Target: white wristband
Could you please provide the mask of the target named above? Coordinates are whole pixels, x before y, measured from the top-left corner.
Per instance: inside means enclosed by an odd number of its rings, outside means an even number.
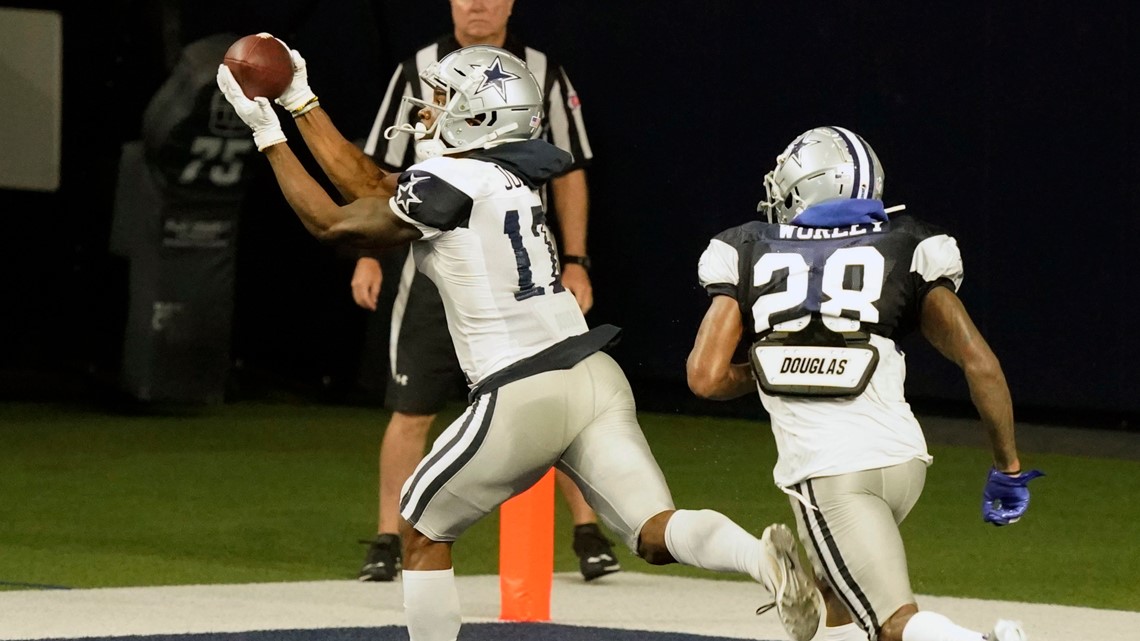
[[[308,85],[305,85],[298,89],[289,88],[285,94],[275,101],[291,113],[293,113],[302,108],[317,97]]]
[[[254,132],[253,138],[258,151],[264,151],[264,149],[275,144],[286,142],[287,139],[280,127],[275,127],[260,131]]]
[[[296,118],[316,107],[320,105],[318,97],[312,93],[310,98],[295,109],[291,109],[289,110],[293,117]]]

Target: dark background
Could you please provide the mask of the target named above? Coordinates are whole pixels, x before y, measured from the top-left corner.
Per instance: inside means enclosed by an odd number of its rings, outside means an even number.
[[[587,320],[624,326],[624,340],[614,353],[634,381],[642,407],[667,411],[758,412],[756,398],[720,405],[695,401],[684,385],[684,361],[707,302],[696,280],[696,261],[712,235],[751,218],[776,154],[804,129],[828,123],[852,128],[873,144],[886,170],[886,205],[905,203],[910,212],[944,227],[958,239],[967,269],[961,296],[1003,363],[1020,417],[1133,430],[1140,410],[1140,342],[1136,334],[1137,148],[1133,6],[1122,0],[1085,7],[1057,4],[959,2],[952,5],[850,2],[764,3],[748,0],[696,3],[517,0],[511,29],[564,63],[581,99],[596,159],[589,173],[592,196],[590,243],[596,303]],[[207,1],[195,2],[3,3],[7,6],[58,9],[65,23],[62,188],[53,194],[0,190],[0,330],[0,386],[8,399],[83,397],[113,386],[127,297],[124,266],[106,251],[120,145],[138,137],[142,110],[165,78],[183,43],[214,32],[273,32],[307,57],[312,86],[347,137],[364,138],[395,64],[450,27],[447,1]],[[358,380],[384,353],[364,347],[368,314],[353,306],[348,285],[353,262],[310,239],[277,192],[266,163],[261,163],[242,215],[237,263],[231,399],[287,389],[327,400],[376,401]],[[910,397],[920,408],[970,414],[963,376],[916,337],[907,340]]]

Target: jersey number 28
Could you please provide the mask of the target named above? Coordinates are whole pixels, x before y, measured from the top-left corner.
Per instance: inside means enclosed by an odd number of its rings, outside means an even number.
[[[759,296],[752,308],[756,333],[772,328],[772,315],[802,307],[804,312],[819,312],[825,317],[841,317],[844,311],[853,312],[859,321],[874,323],[879,321],[879,311],[874,304],[881,297],[885,270],[885,261],[881,253],[873,246],[858,246],[837,249],[824,259],[821,277],[814,278],[807,260],[800,253],[769,253],[762,256],[753,268],[753,286],[762,287],[771,283],[777,274],[786,270],[786,290]],[[862,278],[846,279],[851,270],[855,270]]]

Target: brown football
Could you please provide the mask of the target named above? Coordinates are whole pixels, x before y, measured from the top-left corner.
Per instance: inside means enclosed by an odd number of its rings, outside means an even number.
[[[281,42],[268,33],[259,33],[240,38],[230,46],[224,57],[224,64],[228,67],[247,97],[252,98],[261,96],[271,99],[279,97],[288,87],[292,79],[293,72],[290,52]]]

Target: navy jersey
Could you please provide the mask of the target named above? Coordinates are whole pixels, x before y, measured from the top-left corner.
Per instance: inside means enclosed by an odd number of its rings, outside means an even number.
[[[713,239],[700,261],[699,276],[710,295],[725,294],[738,300],[747,327],[757,336],[763,336],[779,324],[813,314],[858,321],[865,331],[895,340],[917,327],[919,305],[924,295],[935,286],[947,286],[956,292],[962,280],[962,262],[955,240],[940,229],[903,214],[887,221],[828,229],[753,222],[724,231]]]
[[[699,279],[711,296],[726,295],[738,301],[748,340],[802,329],[814,315],[835,332],[866,331],[868,343],[877,353],[877,365],[854,397],[826,398],[765,393],[762,387],[757,390],[770,417],[779,456],[772,475],[777,485],[785,489],[807,478],[835,475],[894,465],[915,459],[931,462],[922,431],[904,396],[905,357],[894,341],[917,326],[923,297],[934,287],[945,286],[957,291],[962,279],[962,262],[955,239],[936,228],[908,216],[895,216],[888,221],[834,228],[818,228],[753,222],[724,231],[712,240],[699,262]],[[809,370],[805,377],[830,376],[833,372]]]

